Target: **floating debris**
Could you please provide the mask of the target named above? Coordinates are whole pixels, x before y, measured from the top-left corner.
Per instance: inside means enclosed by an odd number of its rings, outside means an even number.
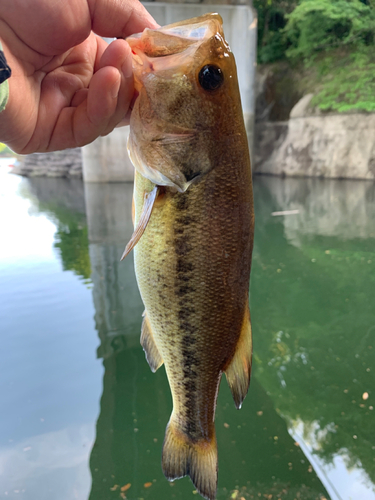
[[[280,211],[272,212],[271,215],[274,216],[294,215],[299,214],[299,210],[289,210],[285,211]]]

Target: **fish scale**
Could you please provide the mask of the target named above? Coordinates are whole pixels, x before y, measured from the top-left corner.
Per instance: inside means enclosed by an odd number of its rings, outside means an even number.
[[[217,395],[222,373],[226,373],[236,406],[240,407],[247,392],[250,376],[252,346],[248,295],[254,221],[250,163],[246,133],[243,120],[234,59],[223,37],[220,16],[211,14],[156,30],[149,30],[128,40],[135,54],[135,80],[139,93],[131,116],[130,155],[136,168],[134,193],[135,235],[125,253],[134,247],[135,271],[145,310],[141,339],[151,369],[155,371],[164,363],[173,398],[173,411],[167,427],[163,448],[162,465],[164,473],[170,481],[188,474],[201,495],[211,500],[215,498],[217,486],[217,448],[214,423]],[[197,76],[209,64],[216,76],[213,83]],[[156,44],[163,39],[162,51]]]

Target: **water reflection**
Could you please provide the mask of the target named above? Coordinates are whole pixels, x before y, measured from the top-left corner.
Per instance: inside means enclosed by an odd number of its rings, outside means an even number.
[[[362,182],[346,180],[326,180],[314,178],[303,179],[291,178],[281,180],[276,177],[260,177],[256,180],[263,193],[267,192],[266,201],[272,200],[273,204],[280,210],[299,210],[299,217],[285,217],[283,221],[285,237],[289,242],[299,246],[303,238],[319,236],[333,238],[346,241],[358,238],[366,240],[375,238],[375,182]]]
[[[31,214],[44,214],[56,224],[55,242],[54,246],[60,255],[64,271],[72,271],[88,284],[91,273],[90,260],[88,252],[88,239],[84,197],[83,182],[77,179],[35,178],[29,178],[27,183],[22,183],[20,187],[20,193],[23,197],[32,201]]]
[[[133,230],[131,215],[131,210],[133,187],[131,183],[109,184],[100,184],[88,183],[85,187],[86,206],[90,245],[89,250],[92,269],[93,297],[95,308],[95,321],[101,344],[98,350],[98,357],[107,358],[114,352],[130,347],[139,346],[139,323],[143,310],[135,278],[132,256],[120,263],[120,258],[127,242],[131,237]]]
[[[94,354],[98,343],[94,328],[91,292],[76,275],[80,254],[88,261],[88,239],[80,252],[75,251],[76,238],[70,238],[72,228],[86,229],[82,184],[52,179],[25,179],[9,174],[0,162],[0,343],[0,498],[34,500],[87,499],[91,481],[88,465],[89,452],[93,441],[101,386],[102,369]],[[56,235],[60,228],[66,233],[66,245],[61,248],[54,246],[58,241]],[[66,260],[66,250],[72,257],[69,261],[73,269],[65,272],[62,265]]]
[[[236,411],[225,379],[221,387],[216,418],[219,453],[219,500],[266,497],[287,499],[374,499],[375,470],[374,391],[375,310],[374,305],[375,267],[375,184],[364,182],[264,178],[255,179],[256,233],[251,288],[251,297],[254,332],[254,370],[249,394],[241,411]],[[127,184],[85,185],[85,208],[82,182],[57,179],[30,179],[23,195],[33,200],[33,211],[45,213],[56,224],[55,249],[65,270],[71,270],[86,282],[91,272],[93,302],[95,307],[95,326],[100,342],[97,353],[104,366],[103,386],[94,442],[90,456],[91,486],[90,492],[83,472],[81,443],[91,439],[92,431],[83,432],[83,438],[69,441],[69,459],[77,472],[65,490],[43,488],[39,478],[53,478],[54,484],[61,484],[67,462],[58,463],[51,476],[47,459],[36,462],[36,473],[12,455],[9,463],[19,463],[18,476],[29,489],[29,498],[65,499],[73,489],[80,500],[109,500],[121,498],[121,487],[131,484],[126,493],[128,499],[198,498],[188,478],[170,485],[162,475],[160,462],[162,441],[171,410],[170,392],[163,369],[152,375],[139,344],[142,307],[134,276],[132,255],[120,264],[119,258],[132,231],[131,214],[132,186]],[[51,410],[51,421],[55,427],[47,436],[54,445],[63,450],[64,429],[83,429],[90,420],[85,397],[97,382],[84,357],[91,358],[95,349],[91,324],[79,317],[83,298],[72,293],[73,306],[68,309],[71,282],[62,287],[64,302],[58,321],[64,341],[49,353],[48,380],[62,377],[56,366],[61,360],[79,363],[72,372],[64,372],[67,386],[65,408],[79,408],[77,422],[70,422],[58,404],[42,391],[38,411],[43,402],[59,409],[57,417]],[[297,215],[272,217],[272,211],[299,210]],[[38,332],[46,321],[46,312],[39,311]],[[18,447],[21,451],[31,445],[22,438]],[[86,380],[83,392],[77,385],[77,380]],[[76,488],[80,478],[86,487]],[[89,415],[97,416],[96,405]],[[68,318],[66,310],[76,311]],[[55,315],[49,324],[57,324]],[[69,396],[76,391],[73,401]]]
[[[252,307],[255,332],[255,353],[258,366],[257,377],[269,394],[294,435],[302,428],[307,441],[316,443],[309,449],[319,461],[321,470],[327,472],[333,468],[339,457],[344,457],[337,484],[346,480],[354,469],[363,470],[361,495],[353,498],[374,498],[375,468],[375,436],[373,403],[374,379],[375,319],[374,297],[375,279],[374,183],[343,181],[330,181],[260,178],[256,184],[257,227],[252,284]],[[271,217],[271,211],[299,209],[300,214],[281,217]],[[334,493],[330,495],[335,498],[350,498],[349,494]],[[324,482],[330,491],[329,484],[323,477]]]

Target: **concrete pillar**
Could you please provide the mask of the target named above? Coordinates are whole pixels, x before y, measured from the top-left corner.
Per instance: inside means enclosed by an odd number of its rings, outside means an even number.
[[[86,183],[109,182],[132,182],[134,175],[134,168],[130,161],[127,152],[127,141],[129,133],[129,126],[118,128],[108,135],[104,137],[99,138],[89,145],[82,148],[83,179]]]
[[[243,5],[230,5],[203,3],[180,3],[142,2],[147,9],[160,25],[165,25],[182,20],[202,15],[208,12],[217,12],[223,17],[225,36],[236,59],[239,83],[245,122],[251,155],[252,155],[253,145],[255,113],[255,84],[257,33],[257,22],[256,11],[249,4]],[[129,131],[129,127],[123,127],[83,148],[83,177],[85,182],[124,182],[133,180],[133,169],[127,155],[126,147]]]
[[[115,351],[119,351],[126,347],[139,346],[140,327],[144,308],[139,294],[134,271],[133,254],[129,255],[124,261],[120,262],[121,255],[133,232],[131,213],[133,186],[129,183],[85,183],[85,198],[88,229],[90,259],[92,272],[91,277],[93,285],[93,300],[95,308],[95,322],[101,344],[98,349],[98,357],[107,358]]]

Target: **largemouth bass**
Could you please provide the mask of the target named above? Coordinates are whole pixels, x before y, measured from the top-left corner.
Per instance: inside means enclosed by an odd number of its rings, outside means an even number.
[[[140,340],[151,368],[154,372],[164,363],[173,398],[173,410],[166,431],[162,455],[162,468],[167,479],[172,480],[188,475],[201,495],[211,500],[215,499],[217,487],[217,448],[214,423],[217,396],[222,373],[226,374],[236,407],[240,408],[249,386],[252,349],[249,303],[249,285],[254,223],[251,168],[234,58],[224,38],[221,17],[217,14],[210,14],[153,30],[148,29],[127,39],[133,51],[135,84],[139,94],[135,101],[130,124],[129,153],[136,169],[134,194],[135,232],[124,256],[134,247],[135,271],[145,310]]]

